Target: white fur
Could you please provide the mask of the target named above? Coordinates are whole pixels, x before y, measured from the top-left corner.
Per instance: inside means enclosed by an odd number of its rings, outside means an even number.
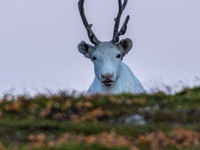
[[[93,82],[90,87],[87,93],[87,95],[93,95],[98,93],[101,94],[113,94],[128,93],[137,94],[141,93],[145,93],[145,91],[143,87],[139,81],[134,75],[130,69],[125,63],[121,62],[120,64],[121,66],[121,70],[120,75],[117,81],[111,86],[107,87],[102,85],[102,83],[95,77]]]
[[[92,60],[93,64],[94,64],[95,76],[94,80],[89,89],[87,93],[87,95],[93,95],[98,93],[101,94],[114,94],[127,93],[131,93],[135,94],[144,93],[145,91],[143,87],[139,81],[134,75],[131,70],[126,64],[122,62],[123,57],[127,54],[132,47],[132,42],[130,39],[126,39],[121,41],[121,42],[117,44],[110,42],[102,42],[98,45],[93,47],[94,46],[89,45],[84,42],[81,42],[78,47],[79,51],[86,57]],[[110,83],[105,83],[104,84],[105,80],[112,81],[114,81]],[[101,76],[103,75],[108,75],[106,79]],[[120,55],[122,57],[117,57]],[[107,85],[105,84],[109,84],[109,86]]]

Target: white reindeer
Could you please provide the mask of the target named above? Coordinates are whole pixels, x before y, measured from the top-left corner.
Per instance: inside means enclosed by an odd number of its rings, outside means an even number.
[[[84,6],[84,0],[79,0],[78,4],[81,17],[84,25],[86,29],[90,40],[95,46],[87,44],[83,41],[77,46],[79,50],[85,57],[90,59],[94,64],[95,76],[94,80],[89,89],[86,95],[93,95],[98,93],[101,94],[114,94],[127,93],[131,93],[135,94],[144,93],[145,91],[143,87],[139,81],[134,75],[131,70],[126,64],[122,62],[123,57],[129,52],[132,47],[132,40],[127,38],[119,42],[119,36],[125,34],[127,28],[127,24],[129,20],[129,16],[127,16],[122,28],[118,32],[120,20],[122,13],[126,6],[128,0],[124,0],[123,5],[121,0],[118,0],[119,6],[119,11],[116,19],[115,20],[115,25],[114,30],[113,37],[112,41],[102,42],[99,41],[93,32],[91,28],[93,24],[89,24],[85,16],[84,9],[83,4]]]

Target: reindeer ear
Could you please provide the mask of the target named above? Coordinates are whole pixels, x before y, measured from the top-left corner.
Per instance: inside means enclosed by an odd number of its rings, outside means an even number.
[[[131,39],[126,38],[126,39],[121,40],[117,45],[117,46],[120,51],[122,55],[123,58],[131,49],[133,44],[133,43]]]
[[[82,41],[78,46],[78,48],[79,52],[83,54],[86,58],[91,58],[91,56],[94,50],[94,47],[91,45],[85,43],[85,41]]]

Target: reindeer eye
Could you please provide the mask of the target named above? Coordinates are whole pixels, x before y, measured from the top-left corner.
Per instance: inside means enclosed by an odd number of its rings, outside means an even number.
[[[92,57],[93,61],[97,60],[96,59],[96,57]]]
[[[118,53],[117,58],[121,58],[121,55],[119,54]]]

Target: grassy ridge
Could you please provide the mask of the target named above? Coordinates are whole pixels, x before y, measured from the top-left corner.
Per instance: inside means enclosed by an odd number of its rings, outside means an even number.
[[[25,149],[23,150],[34,149],[42,150],[46,149],[50,150],[59,149],[76,150],[85,149],[89,150],[100,149],[116,150],[137,149],[145,150],[180,149],[200,149],[200,87],[196,87],[192,89],[186,88],[177,94],[171,95],[167,95],[163,92],[159,92],[155,94],[144,94],[138,95],[124,94],[115,96],[107,95],[106,96],[98,95],[87,97],[81,95],[75,98],[73,95],[63,91],[56,94],[49,95],[41,94],[31,97],[24,95],[13,97],[6,95],[0,100],[0,149]],[[135,114],[143,116],[147,124],[135,126],[126,124],[126,118]]]

